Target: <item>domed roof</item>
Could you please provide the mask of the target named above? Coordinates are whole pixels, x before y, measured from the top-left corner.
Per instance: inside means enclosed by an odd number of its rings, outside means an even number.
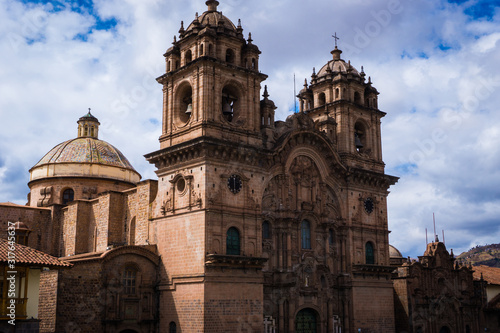
[[[132,183],[140,181],[141,177],[139,173],[135,170],[125,156],[116,148],[107,142],[98,139],[99,121],[90,112],[78,120],[78,137],[61,143],[54,147],[46,154],[42,158],[37,164],[30,169],[31,181],[55,177],[86,177],[114,179]]]
[[[90,137],[80,137],[60,143],[48,152],[33,168],[47,164],[66,163],[92,163],[119,167],[121,168],[134,170],[131,164],[119,150],[110,144],[104,141]]]
[[[391,245],[389,245],[389,250],[390,258],[403,258],[402,254],[401,253],[398,249]]]
[[[336,48],[331,52],[334,58],[321,68],[317,75],[319,77],[326,76],[330,72],[347,74],[347,73],[356,75],[361,76],[359,72],[350,64],[350,62],[346,63],[343,59],[340,58],[341,50]]]
[[[190,24],[186,30],[186,32],[193,30],[196,25],[204,27],[208,25],[211,26],[218,26],[221,21],[223,26],[227,29],[234,31],[238,30],[231,20],[225,16],[220,12],[217,11],[217,5],[219,5],[218,1],[209,0],[205,3],[208,5],[208,10],[198,17]]]

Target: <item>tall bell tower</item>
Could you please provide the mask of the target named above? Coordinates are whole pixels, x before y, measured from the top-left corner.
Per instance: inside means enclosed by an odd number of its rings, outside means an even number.
[[[155,241],[164,263],[160,286],[160,331],[165,332],[176,325],[186,332],[261,332],[263,324],[263,279],[262,268],[266,260],[262,258],[261,233],[261,212],[258,204],[266,167],[261,149],[270,128],[274,127],[274,103],[268,99],[267,89],[261,102],[261,83],[268,77],[259,72],[259,48],[252,42],[251,33],[245,40],[240,20],[236,26],[218,10],[219,1],[208,0],[206,12],[199,15],[186,27],[181,23],[178,38],[174,37],[173,46],[165,52],[166,73],[156,80],[163,86],[163,124],[159,150],[145,156],[149,162],[155,164],[159,178],[158,193],[153,205],[152,227]]]
[[[208,8],[200,17],[197,12],[194,21],[185,29],[182,21],[178,39],[174,37],[173,46],[165,52],[166,66],[166,73],[157,80],[163,87],[163,128],[160,140],[161,148],[166,148],[196,137],[205,136],[218,138],[222,135],[230,141],[244,141],[250,144],[258,144],[260,137],[260,84],[268,77],[259,72],[259,48],[252,43],[251,33],[245,41],[240,20],[236,26],[217,9],[219,2],[214,0],[206,1]]]

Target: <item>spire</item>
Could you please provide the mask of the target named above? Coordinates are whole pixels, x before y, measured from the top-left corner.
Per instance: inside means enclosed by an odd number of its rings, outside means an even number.
[[[184,23],[185,22],[181,21],[181,26],[179,32],[179,33],[181,36],[182,38],[182,34],[183,35],[185,31],[184,27]]]
[[[205,2],[208,7],[208,11],[211,12],[217,11],[217,6],[219,5],[219,1],[213,0],[209,0]]]
[[[262,95],[266,101],[268,99],[269,95],[267,88],[267,85],[265,85],[265,87],[263,95]]]
[[[249,40],[247,40],[249,44],[251,44],[253,40],[252,37],[251,32],[249,32],[248,39]]]

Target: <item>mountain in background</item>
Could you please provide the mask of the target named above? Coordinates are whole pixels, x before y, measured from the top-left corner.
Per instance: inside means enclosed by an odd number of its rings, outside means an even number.
[[[492,245],[478,246],[474,248],[457,256],[457,260],[472,264],[473,266],[486,265],[484,266],[495,267],[500,268],[500,244],[490,244]]]

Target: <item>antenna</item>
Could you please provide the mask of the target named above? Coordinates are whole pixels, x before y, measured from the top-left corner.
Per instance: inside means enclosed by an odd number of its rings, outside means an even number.
[[[294,113],[297,113],[297,105],[296,84],[296,77],[294,72]]]
[[[438,242],[438,237],[436,233],[436,229],[435,216],[434,211],[433,214],[433,218],[434,230],[434,234],[435,242]]]

